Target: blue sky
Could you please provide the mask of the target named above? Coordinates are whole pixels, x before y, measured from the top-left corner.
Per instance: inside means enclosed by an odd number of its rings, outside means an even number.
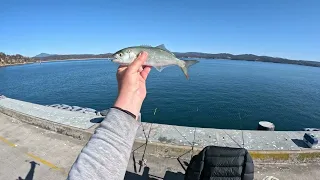
[[[265,1],[253,0],[248,1],[230,0],[215,1],[211,0],[183,0],[179,1],[167,0],[123,1],[119,0],[89,1],[78,1],[63,0],[47,1],[43,0],[39,1],[17,0],[6,1],[0,0],[1,7],[0,16],[0,50],[8,54],[14,54],[18,53],[28,56],[33,56],[42,52],[60,54],[87,53],[99,53],[114,52],[119,49],[129,46],[146,44],[151,45],[165,44],[169,50],[181,52],[194,51],[215,53],[226,52],[235,54],[250,53],[260,55],[266,55],[298,59],[315,60],[320,61],[320,0],[297,1],[291,0],[269,0]]]

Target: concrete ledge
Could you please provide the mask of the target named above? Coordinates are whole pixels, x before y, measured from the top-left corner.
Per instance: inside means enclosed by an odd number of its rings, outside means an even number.
[[[0,106],[9,109],[25,114],[54,122],[65,125],[79,128],[84,129],[88,129],[94,125],[97,119],[101,118],[101,116],[97,116],[96,113],[92,113],[86,112],[86,113],[70,111],[69,110],[59,109],[53,107],[49,107],[41,105],[13,99],[9,98],[3,98],[1,99],[0,100]]]
[[[300,145],[292,140],[301,141],[304,132],[282,131],[269,132],[261,131],[252,131],[230,130],[207,128],[186,127],[147,123],[141,123],[137,133],[135,142],[132,149],[133,154],[140,156],[144,153],[155,156],[172,158],[189,159],[194,155],[199,153],[205,146],[211,145],[227,147],[244,147],[248,150],[256,162],[272,163],[279,162],[320,162],[320,150],[318,145],[315,150]],[[84,141],[88,141],[94,132],[95,128],[99,126],[98,123],[87,129],[83,129],[59,123],[36,117],[1,106],[0,107],[0,112],[23,122],[30,124]],[[315,132],[318,137],[320,132]]]
[[[288,151],[255,151],[249,150],[250,155],[251,155],[255,162],[270,163],[301,163],[320,162],[320,150]],[[197,154],[203,149],[196,147],[193,148],[189,146],[180,146],[158,143],[148,143],[148,145],[145,153],[150,155],[163,157],[174,158],[178,158],[188,160],[190,160],[192,156]],[[143,154],[146,142],[142,142],[138,140],[136,140],[133,147],[133,153],[139,154]]]
[[[82,140],[88,141],[94,132],[92,128],[91,128],[87,130],[82,129],[61,124],[50,121],[43,119],[31,116],[26,114],[2,107],[0,105],[0,112],[23,122],[30,124],[49,130],[65,135],[70,136],[77,139]]]

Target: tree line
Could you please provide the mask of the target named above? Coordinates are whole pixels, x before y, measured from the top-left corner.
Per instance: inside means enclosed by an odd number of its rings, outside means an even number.
[[[320,67],[320,62],[314,61],[296,60],[292,60],[284,58],[276,57],[265,56],[261,56],[250,54],[245,54],[235,55],[227,53],[223,53],[213,54],[209,53],[189,52],[182,53],[178,52],[173,53],[179,58],[192,58],[215,59],[239,60],[267,62],[287,64],[291,64],[302,65],[307,66]],[[0,52],[0,66],[15,64],[20,64],[36,62],[43,61],[60,60],[75,59],[83,59],[106,58],[112,58],[112,53],[98,54],[80,54],[58,55],[51,55],[44,57],[35,57],[31,58],[29,57],[25,57],[19,54],[13,55],[8,55]]]

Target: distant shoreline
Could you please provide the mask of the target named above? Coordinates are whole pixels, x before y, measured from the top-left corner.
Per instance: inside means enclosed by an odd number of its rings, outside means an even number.
[[[56,60],[47,60],[41,61],[42,63],[51,62],[68,61],[71,61],[84,60],[99,59],[99,60],[106,59],[111,59],[109,58],[82,58],[80,59],[70,59]]]
[[[297,60],[293,60],[281,58],[272,57],[264,56],[258,56],[250,54],[240,55],[235,55],[220,53],[222,54],[216,54],[196,53],[176,53],[177,58],[183,59],[186,58],[190,59],[194,58],[206,60],[223,60],[242,61],[246,61],[265,62],[283,64],[289,64],[306,66],[313,67],[320,67],[320,62],[316,61]],[[71,54],[68,59],[66,56],[65,58],[67,59],[63,59],[64,57],[60,57],[61,59],[56,59],[60,56],[50,56],[43,58],[29,58],[21,56],[20,58],[24,58],[24,62],[22,61],[12,64],[8,64],[8,62],[3,64],[0,64],[0,68],[3,67],[18,65],[21,65],[37,63],[44,63],[51,62],[74,61],[93,60],[98,60],[111,59],[108,55],[108,57],[74,57],[73,59]],[[10,54],[9,57],[10,59]]]
[[[269,62],[283,64],[291,64],[307,66],[316,67],[320,67],[320,61],[295,60],[285,58],[277,57],[266,56],[262,56],[251,54],[240,54],[236,55],[228,53],[216,53],[218,54],[195,52],[173,52],[177,58],[187,58],[192,59],[192,58],[213,60],[217,59],[226,60],[235,60],[250,61],[265,62]],[[22,56],[18,54],[14,55],[7,55],[1,52],[0,53],[0,67],[10,66],[15,65],[20,65],[32,63],[43,62],[50,62],[69,61],[97,59],[108,59],[112,58],[113,53],[97,54],[75,54],[59,55],[57,54],[53,55],[42,53],[36,56],[31,58]]]
[[[173,52],[176,56],[178,58],[190,58],[211,59],[215,59],[236,60],[252,61],[265,62],[269,62],[285,64],[291,64],[302,65],[307,66],[320,67],[320,62],[316,61],[298,60],[294,60],[285,58],[266,56],[262,56],[251,54],[240,54],[236,55],[228,53],[220,53],[214,54],[210,53],[192,52]],[[43,57],[35,57],[32,59],[45,61],[60,60],[72,60],[91,59],[110,58],[112,57],[112,53],[99,54],[79,54],[57,55],[52,55],[44,53],[41,53],[47,55]]]
[[[193,57],[179,57],[179,59],[190,59],[195,58],[205,60],[223,60],[238,61],[242,61],[261,62],[270,63],[281,64],[298,65],[302,66],[315,67],[320,67],[320,62],[316,61],[311,61],[293,60],[289,60],[292,61],[296,61],[296,63],[287,63],[283,62],[265,61],[253,60],[239,59],[223,59],[211,58]],[[74,58],[72,59],[53,60],[47,59],[49,60],[42,60],[41,63],[57,62],[70,61],[76,61],[95,60],[109,60],[113,58]],[[36,63],[40,64],[40,60],[35,61],[37,62],[29,62],[21,63],[9,64],[1,65],[0,63],[0,68],[3,67],[23,65],[32,64],[36,64]],[[319,65],[314,65],[304,64],[304,62],[308,63],[309,62],[319,63]]]
[[[95,59],[99,60],[108,59],[110,58],[85,58],[81,59],[72,59],[56,60],[47,60],[41,61],[41,63],[57,62],[68,61],[77,61],[88,60]],[[9,64],[1,65],[0,63],[0,69],[1,67],[16,66],[21,65],[34,64],[38,64],[36,63],[40,64],[40,62],[40,61],[36,61],[38,62],[31,62],[21,63]]]
[[[22,63],[8,64],[3,64],[5,65],[1,64],[0,63],[0,68],[3,67],[14,66],[23,65],[36,63],[38,62],[25,62],[27,63]]]

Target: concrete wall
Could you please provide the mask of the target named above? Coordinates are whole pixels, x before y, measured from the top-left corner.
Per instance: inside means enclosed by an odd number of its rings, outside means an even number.
[[[309,148],[302,142],[302,138],[305,132],[301,131],[261,131],[233,130],[176,126],[151,123],[141,123],[136,136],[136,140],[133,147],[133,153],[142,154],[143,152],[154,155],[174,158],[189,159],[193,155],[197,153],[206,146],[210,145],[241,148],[242,147],[248,149],[255,161],[274,162],[303,162],[318,161],[320,158],[320,145],[315,146],[313,149]],[[19,120],[36,126],[76,138],[87,142],[93,133],[95,128],[99,126],[98,121],[91,121],[101,117],[72,112],[34,104],[7,98],[5,100],[0,98],[0,112]],[[67,119],[71,116],[73,118],[78,117],[77,122],[82,121],[83,128],[79,128],[78,124],[74,126],[69,120],[65,125],[61,119]],[[36,110],[48,115],[39,117],[34,116]],[[320,137],[320,132],[313,132],[314,136]],[[49,116],[50,112],[55,110],[55,116]],[[87,125],[90,120],[91,126]],[[58,122],[54,120],[60,119]],[[16,106],[20,106],[18,109]]]

